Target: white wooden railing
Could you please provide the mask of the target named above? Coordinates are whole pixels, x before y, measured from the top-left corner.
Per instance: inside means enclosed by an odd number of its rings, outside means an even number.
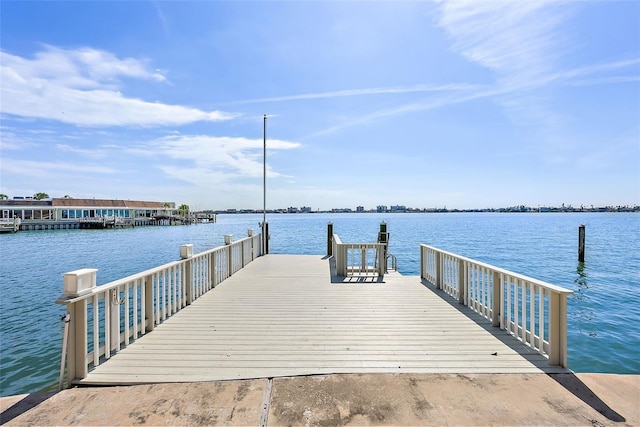
[[[84,269],[65,274],[64,292],[55,303],[66,305],[69,323],[66,351],[68,355],[67,366],[68,384],[86,377],[89,371],[107,360],[114,354],[145,334],[153,331],[156,326],[241,269],[263,253],[260,234],[254,235],[251,230],[248,237],[232,243],[230,236],[225,236],[225,245],[193,255],[193,245],[184,245],[180,247],[181,260],[162,265],[100,286],[95,286],[97,269]]]
[[[453,297],[490,321],[495,326],[506,330],[526,345],[549,358],[549,364],[567,367],[567,296],[574,292],[567,289],[471,259],[425,245],[421,245],[421,277]]]
[[[385,272],[385,252],[386,244],[382,243],[342,243],[338,235],[333,233],[332,240],[332,253],[335,258],[336,272],[337,276],[364,276],[371,275],[383,277]]]

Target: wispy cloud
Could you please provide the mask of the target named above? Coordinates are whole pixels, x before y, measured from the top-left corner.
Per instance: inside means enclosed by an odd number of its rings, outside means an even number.
[[[314,133],[303,139],[312,138],[328,134],[351,127],[366,124],[382,118],[397,116],[423,111],[434,110],[440,108],[470,101],[499,95],[504,93],[505,89],[495,88],[497,89],[485,88],[484,90],[480,90],[469,93],[459,93],[447,94],[426,100],[421,100],[411,103],[404,103],[399,105],[394,108],[382,109],[360,117],[352,119],[331,127]]]
[[[481,85],[463,84],[431,86],[434,90],[411,90],[408,86],[405,91],[379,90],[370,89],[371,93],[384,94],[418,92],[433,92],[438,96],[417,100],[411,103],[404,103],[392,108],[383,109],[361,116],[313,133],[307,136],[303,140],[328,134],[351,127],[363,125],[383,118],[403,115],[421,111],[428,111],[485,98],[494,99],[503,106],[516,110],[526,106],[529,116],[534,115],[539,119],[543,113],[543,109],[537,108],[532,104],[524,101],[531,101],[527,94],[532,91],[553,85],[566,86],[586,86],[606,84],[620,84],[640,81],[640,74],[632,67],[640,64],[640,58],[584,66],[521,80],[517,84],[513,82],[497,82],[492,85]],[[598,73],[631,69],[629,75],[597,77]],[[353,93],[358,94],[358,90],[326,93],[328,98],[331,93]],[[295,100],[295,97],[281,97],[274,100]],[[430,85],[418,85],[414,88],[428,88]],[[552,114],[547,119],[547,124]],[[324,96],[315,96],[319,98]]]
[[[93,158],[103,158],[108,155],[106,151],[101,149],[91,149],[79,148],[71,145],[65,144],[56,144],[56,149],[63,152],[79,154],[86,157]]]
[[[260,98],[236,101],[229,104],[246,104],[255,103],[278,102],[304,100],[360,96],[390,94],[420,93],[431,92],[441,92],[464,91],[474,90],[480,88],[480,85],[468,84],[453,84],[439,85],[419,84],[415,85],[356,89],[303,94],[264,98]]]
[[[230,120],[236,115],[217,111],[208,112],[189,107],[152,102],[125,96],[121,91],[126,78],[149,80],[158,83],[166,82],[165,76],[157,71],[150,71],[145,61],[132,58],[121,59],[108,52],[87,48],[66,50],[48,46],[45,50],[35,54],[33,59],[28,59],[0,51],[0,96],[3,101],[0,107],[1,113],[30,118],[48,119],[81,126],[155,126],[180,125],[200,121]]]
[[[2,163],[2,173],[33,178],[47,179],[54,175],[91,174],[113,174],[119,172],[115,169],[97,164],[82,164],[62,162],[57,162],[35,161],[7,158],[3,158]]]
[[[565,48],[565,42],[557,30],[569,14],[569,10],[563,2],[529,1],[525,2],[503,1],[469,1],[458,0],[442,2],[439,24],[446,32],[453,42],[454,49],[470,60],[494,71],[499,79],[510,81],[520,81],[546,74],[553,70],[556,59],[561,56]]]

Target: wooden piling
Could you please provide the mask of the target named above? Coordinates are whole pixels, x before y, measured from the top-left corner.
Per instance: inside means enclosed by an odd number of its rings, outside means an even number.
[[[268,222],[264,222],[263,224],[263,228],[264,250],[264,255],[269,254],[269,226]]]
[[[389,234],[387,231],[387,225],[383,220],[380,224],[378,236],[378,243],[382,243],[385,244],[383,255],[383,261],[386,265],[386,261],[389,239]]]
[[[585,226],[584,224],[579,226],[579,233],[578,240],[579,238],[578,247],[578,261],[581,262],[585,262]]]
[[[329,256],[333,256],[332,251],[333,247],[332,245],[333,229],[333,225],[331,221],[327,223],[327,255]]]

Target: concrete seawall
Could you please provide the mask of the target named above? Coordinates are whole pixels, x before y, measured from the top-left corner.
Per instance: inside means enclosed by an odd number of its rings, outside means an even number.
[[[582,374],[357,374],[341,375],[329,375],[231,381],[127,386],[74,388],[61,391],[0,398],[0,422],[4,425],[423,425],[563,425],[571,426],[640,425],[640,375]]]

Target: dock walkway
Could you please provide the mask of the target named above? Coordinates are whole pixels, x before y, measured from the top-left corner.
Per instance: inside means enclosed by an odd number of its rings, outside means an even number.
[[[321,256],[295,255],[267,255],[257,259],[179,312],[93,370],[79,383],[87,385],[114,385],[248,379],[320,374],[381,373],[567,373],[567,369],[549,365],[546,358],[531,350],[504,331],[493,327],[485,320],[414,276],[405,276],[395,273],[385,275],[381,283],[375,278],[340,278],[332,274],[331,260]]]

